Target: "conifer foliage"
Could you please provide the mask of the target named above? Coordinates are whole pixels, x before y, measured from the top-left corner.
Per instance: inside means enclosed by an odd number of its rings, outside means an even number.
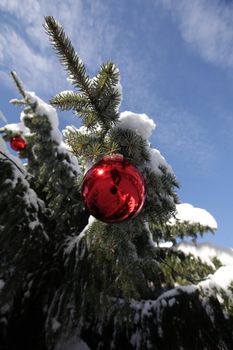
[[[177,193],[178,183],[172,170],[158,150],[151,148],[148,138],[154,126],[153,121],[144,115],[120,113],[121,91],[119,69],[111,62],[104,63],[95,77],[88,77],[85,67],[64,30],[51,16],[45,18],[45,29],[75,90],[60,92],[47,104],[33,93],[26,91],[14,71],[12,75],[22,99],[15,99],[10,102],[23,107],[18,124],[9,124],[1,129],[0,146],[0,350],[63,350],[108,349],[162,350],[167,349],[208,350],[233,348],[233,305],[232,301],[233,285],[233,268],[216,257],[212,257],[209,263],[196,254],[187,253],[180,243],[187,236],[196,241],[199,234],[217,229],[214,224],[180,218],[177,214],[179,207]],[[81,190],[84,173],[104,155],[121,154],[139,169],[145,180],[147,194],[144,207],[137,217],[118,224],[106,224],[90,216],[82,201]],[[67,127],[62,137],[55,108],[63,110],[72,110],[82,121],[81,128]],[[26,147],[13,156],[8,150],[5,143],[15,136],[22,136],[26,141]],[[19,158],[28,160],[23,165]]]

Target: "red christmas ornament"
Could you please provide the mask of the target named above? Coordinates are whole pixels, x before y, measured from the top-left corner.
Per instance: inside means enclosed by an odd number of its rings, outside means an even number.
[[[121,222],[137,215],[143,206],[145,197],[145,190],[144,179],[138,170],[121,155],[116,155],[112,156],[106,156],[92,167],[85,175],[82,187],[82,195],[86,206],[92,215],[101,221],[109,223]]]
[[[25,149],[26,145],[27,145],[25,140],[20,136],[14,136],[16,137],[12,137],[10,141],[10,145],[13,150],[17,151],[21,151]]]

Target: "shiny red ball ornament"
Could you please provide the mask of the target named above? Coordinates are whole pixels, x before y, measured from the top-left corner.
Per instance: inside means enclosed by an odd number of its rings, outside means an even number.
[[[13,150],[17,151],[21,151],[25,149],[26,145],[27,145],[25,140],[20,136],[14,136],[16,137],[12,137],[10,141],[10,145]]]
[[[145,197],[145,188],[144,179],[136,167],[129,162],[121,155],[115,155],[111,156],[106,156],[92,167],[85,175],[82,186],[82,195],[86,206],[92,215],[101,221],[109,223],[117,223],[136,216],[140,211],[144,203]]]

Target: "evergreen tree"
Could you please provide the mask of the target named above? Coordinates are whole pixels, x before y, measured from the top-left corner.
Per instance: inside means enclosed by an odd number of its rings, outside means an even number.
[[[121,93],[119,70],[111,61],[103,64],[95,77],[90,78],[81,60],[60,25],[51,17],[45,17],[45,29],[76,90],[59,93],[47,104],[34,94],[25,90],[15,73],[11,73],[23,99],[11,102],[23,106],[19,124],[7,125],[1,129],[3,136],[0,142],[0,350],[23,350],[122,349],[167,349],[208,350],[233,348],[233,314],[232,295],[233,266],[224,266],[216,256],[208,264],[193,254],[187,254],[180,244],[186,236],[196,241],[199,234],[213,230],[217,227],[202,222],[179,219],[178,213],[177,180],[172,170],[158,150],[151,148],[148,138],[154,123],[146,116],[119,112]],[[120,223],[105,223],[93,218],[83,204],[81,192],[83,179],[87,170],[106,155],[120,154],[139,169],[145,181],[146,197],[143,208],[137,216]],[[54,107],[63,110],[71,110],[82,119],[82,128],[68,127],[65,132],[65,144],[58,128],[58,118]],[[19,157],[28,161],[24,165],[7,150],[4,140],[9,141],[15,136],[22,136],[26,141],[28,146],[19,152]],[[144,125],[150,125],[149,132]]]

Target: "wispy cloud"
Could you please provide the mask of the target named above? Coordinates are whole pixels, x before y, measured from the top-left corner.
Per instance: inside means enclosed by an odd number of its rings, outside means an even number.
[[[164,101],[162,103],[158,103],[155,110],[156,116],[157,128],[154,134],[154,143],[159,145],[160,148],[165,151],[165,153],[170,155],[175,162],[180,162],[182,160],[188,167],[196,168],[200,167],[204,171],[209,168],[214,164],[215,146],[207,136],[208,132],[199,121],[198,116],[192,114],[191,112],[171,106]]]
[[[44,16],[49,15],[53,15],[64,27],[66,32],[71,38],[73,43],[77,48],[81,56],[85,57],[88,67],[93,71],[103,59],[104,48],[107,46],[110,52],[116,30],[112,27],[107,14],[107,7],[99,0],[94,2],[90,1],[76,0],[75,2],[70,0],[65,1],[61,0],[54,2],[45,0],[37,1],[33,0],[11,1],[2,0],[0,3],[1,26],[0,31],[0,56],[1,76],[7,84],[8,75],[5,73],[11,70],[16,70],[24,82],[26,86],[37,91],[39,93],[54,93],[54,89],[58,90],[67,86],[55,53],[51,51],[48,38],[45,33],[43,28]]]
[[[174,157],[193,160],[199,165],[204,164],[212,151],[211,147],[203,134],[203,130],[197,121],[197,117],[168,105],[156,95],[154,81],[157,75],[154,60],[154,52],[149,45],[144,46],[138,39],[139,30],[145,25],[140,14],[137,25],[127,22],[127,7],[122,7],[118,14],[125,14],[124,28],[119,25],[118,21],[113,22],[113,13],[111,13],[111,6],[101,0],[59,0],[55,1],[43,0],[0,0],[1,25],[0,30],[0,73],[1,85],[9,81],[8,72],[13,69],[19,74],[27,89],[36,91],[37,94],[51,96],[63,89],[70,88],[62,69],[54,52],[50,47],[49,41],[42,26],[45,15],[53,15],[64,27],[67,33],[91,72],[95,72],[99,65],[107,58],[114,58],[122,68],[124,85],[122,90],[125,94],[127,103],[123,108],[135,110],[141,113],[149,111],[144,109],[147,105],[154,113],[155,121],[158,125],[154,138],[156,147],[158,141],[163,153],[167,152]],[[200,46],[199,50],[204,49],[208,42],[210,34],[207,23],[203,26],[198,35],[196,27],[202,27],[202,18],[207,12],[201,2],[197,0],[190,1],[182,0],[173,2],[169,0],[157,0],[164,3],[178,20],[184,38],[193,45]],[[205,41],[201,42],[202,32],[207,32]],[[212,12],[216,13],[217,9],[213,6]],[[203,0],[203,4],[207,5],[207,1]],[[210,23],[211,11],[208,16]],[[150,87],[153,83],[153,93]]]
[[[7,119],[4,114],[0,111],[0,121],[4,121],[2,122],[7,123]]]
[[[233,14],[233,8],[232,4],[223,1],[215,0],[194,0],[190,1],[184,0],[177,1],[169,0],[159,0],[172,14],[177,21],[183,38],[190,45],[206,60],[215,64],[224,66],[233,67],[233,24],[232,20]]]
[[[43,76],[47,76],[49,72],[51,72],[53,66],[51,60],[45,56],[36,52],[18,33],[10,28],[6,27],[4,29],[4,38],[1,32],[0,35],[0,49],[1,65],[3,68],[3,72],[5,72],[7,77],[10,70],[15,70],[22,76],[23,80],[28,86],[35,87],[36,84],[45,89],[48,82],[44,83],[43,87]]]

